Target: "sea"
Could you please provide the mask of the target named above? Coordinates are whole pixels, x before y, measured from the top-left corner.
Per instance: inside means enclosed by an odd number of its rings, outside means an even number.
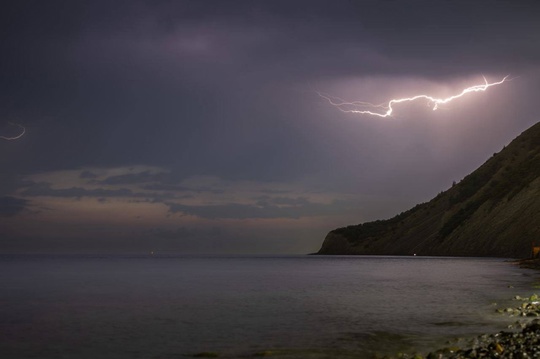
[[[0,258],[0,357],[17,359],[108,358],[175,358],[196,357],[249,358],[265,356],[279,358],[370,358],[401,353],[424,353],[442,347],[459,346],[478,335],[506,330],[520,319],[497,313],[496,309],[520,305],[512,299],[515,295],[528,296],[539,290],[540,272],[522,269],[504,259],[476,258],[354,256],[186,256],[173,254],[77,255],[38,255],[2,254]]]

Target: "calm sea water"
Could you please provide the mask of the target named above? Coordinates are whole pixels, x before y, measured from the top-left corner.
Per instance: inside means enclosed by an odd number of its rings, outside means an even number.
[[[375,353],[388,354],[403,350],[426,350],[440,345],[450,338],[503,330],[513,319],[495,313],[494,308],[507,306],[514,295],[531,295],[539,275],[534,271],[520,269],[499,259],[467,259],[461,258],[336,256],[232,257],[134,256],[25,256],[2,255],[0,259],[0,357],[5,358],[177,358],[200,352],[215,352],[224,358],[249,357],[258,352],[271,351],[279,358],[331,358],[348,357],[369,358]]]

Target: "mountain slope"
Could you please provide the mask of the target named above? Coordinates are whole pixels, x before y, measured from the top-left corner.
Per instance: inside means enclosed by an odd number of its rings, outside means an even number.
[[[336,254],[421,255],[476,256],[525,257],[530,255],[532,241],[536,241],[540,246],[540,123],[537,123],[519,136],[500,152],[496,154],[475,171],[448,190],[440,194],[430,201],[419,205],[390,219],[371,222],[337,229],[330,232],[326,237],[318,254]]]

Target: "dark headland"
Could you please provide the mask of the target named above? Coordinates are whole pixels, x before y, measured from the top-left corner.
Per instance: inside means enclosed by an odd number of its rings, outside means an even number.
[[[501,151],[495,154],[481,166],[458,183],[426,203],[421,204],[392,218],[339,228],[329,232],[317,254],[378,255],[401,255],[486,256],[512,258],[530,258],[533,244],[540,246],[540,122],[520,135]],[[522,321],[511,331],[477,337],[465,348],[445,348],[426,354],[426,358],[460,359],[465,358],[525,358],[540,357],[540,320],[536,319],[531,322]],[[534,295],[529,298],[515,297],[520,302],[516,308],[498,309],[503,314],[531,319],[540,316],[540,300]],[[540,258],[519,260],[513,263],[525,268],[540,269]],[[399,354],[398,358],[424,358],[420,355]]]
[[[499,152],[495,154],[481,166],[449,189],[439,194],[429,202],[420,204],[409,210],[389,219],[348,226],[332,230],[326,237],[318,254],[399,255],[484,256],[522,258],[529,257],[531,252],[531,243],[536,242],[540,246],[540,122],[525,131]]]

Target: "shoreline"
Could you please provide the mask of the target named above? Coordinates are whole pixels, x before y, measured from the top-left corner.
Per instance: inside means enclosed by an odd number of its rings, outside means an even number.
[[[540,318],[540,298],[536,293],[527,298],[517,295],[512,299],[520,305],[515,307],[501,308],[495,309],[499,314],[519,318],[516,322],[508,327],[508,331],[503,331],[493,334],[485,334],[469,339],[470,343],[466,348],[448,347],[439,349],[429,353],[424,356],[420,354],[399,354],[395,357],[402,359],[453,359],[486,358],[540,358]],[[525,269],[540,270],[540,258],[508,260],[508,263],[513,264]]]
[[[475,335],[448,338],[440,340],[439,344],[422,348],[413,346],[390,352],[382,353],[375,348],[365,349],[365,353],[319,349],[300,349],[272,348],[236,355],[228,353],[204,352],[185,355],[192,357],[250,358],[257,357],[282,358],[298,358],[303,356],[313,358],[330,358],[335,354],[338,358],[379,359],[449,359],[492,358],[540,358],[540,288],[538,294],[532,294],[535,289],[531,286],[528,290],[524,290],[518,295],[510,293],[508,297],[502,302],[503,308],[493,303],[492,312],[494,316],[498,316],[504,320],[500,328],[485,329],[486,333],[482,331]],[[503,261],[508,265],[513,265],[525,269],[540,270],[540,259],[507,259]],[[512,284],[507,288],[514,288]],[[526,293],[527,297],[520,297]]]
[[[515,264],[522,268],[540,270],[540,258],[536,258],[530,259],[532,258],[529,258],[525,259],[519,259],[511,261],[510,262],[510,263]]]

